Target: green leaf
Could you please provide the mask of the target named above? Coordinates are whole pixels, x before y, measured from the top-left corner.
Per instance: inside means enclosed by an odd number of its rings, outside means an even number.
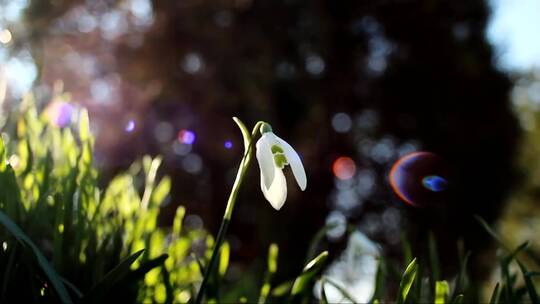
[[[161,205],[165,200],[170,191],[171,185],[171,181],[170,177],[165,177],[161,179],[161,180],[155,188],[152,194],[152,205],[157,207]]]
[[[230,251],[230,246],[228,242],[224,242],[221,247],[220,250],[219,262],[218,271],[219,276],[222,277],[225,275],[228,268],[229,263]]]
[[[51,266],[47,260],[28,236],[8,217],[4,213],[0,211],[0,222],[22,245],[30,247],[39,265],[47,277],[52,286],[56,292],[62,303],[73,303],[63,283],[61,278]]]
[[[454,304],[459,304],[463,303],[464,295],[462,294],[458,294],[460,295],[457,295],[451,303]]]
[[[497,283],[492,293],[489,304],[497,304],[499,303],[500,293],[500,285],[501,284]]]
[[[96,303],[100,301],[112,287],[125,276],[129,273],[130,268],[131,264],[137,260],[143,253],[145,249],[143,249],[136,252],[123,260],[115,267],[111,271],[105,275],[101,281],[94,285],[91,289],[85,296],[82,300],[83,303]]]
[[[298,295],[306,289],[312,281],[314,276],[319,272],[322,267],[328,256],[328,252],[324,251],[311,261],[304,267],[303,271],[300,276],[298,276],[294,282],[291,292],[292,296]]]
[[[13,247],[10,251],[10,253],[7,266],[6,267],[4,272],[2,286],[0,299],[0,303],[3,303],[6,296],[8,284],[10,281],[11,270],[12,270],[15,263],[15,259],[17,248],[17,243],[14,243]]]
[[[289,293],[290,289],[291,290],[293,283],[293,281],[286,281],[273,288],[271,292],[271,295],[275,297],[282,297]]]
[[[279,249],[277,245],[278,244],[272,243],[269,248],[268,259],[268,272],[272,274],[276,272],[277,271],[278,257]]]
[[[316,256],[319,245],[323,240],[325,237],[327,232],[331,229],[335,228],[338,225],[334,223],[331,223],[327,224],[317,231],[311,240],[308,249],[306,257],[306,263],[310,260],[314,258]]]
[[[62,277],[62,279],[61,277],[63,283],[72,290],[72,291],[79,299],[83,297],[83,295],[81,291],[73,284],[66,279]]]
[[[339,284],[335,282],[329,278],[325,276],[323,279],[324,282],[328,283],[334,287],[341,293],[344,298],[353,303],[356,303],[356,301],[354,297],[345,289]]]
[[[470,255],[470,252],[467,252],[465,256],[461,262],[460,263],[460,270],[456,279],[456,283],[454,288],[453,295],[454,301],[458,294],[458,293],[465,289],[467,274],[467,266]]]
[[[535,304],[540,304],[540,300],[533,281],[532,282],[531,276],[527,275],[527,273],[529,273],[527,269],[522,263],[518,261],[518,264],[523,275],[526,287],[530,298],[532,303]]]
[[[449,293],[449,286],[447,282],[448,281],[442,280],[444,281],[437,281],[435,285],[435,304],[445,304]]]
[[[397,303],[400,304],[404,303],[408,300],[409,293],[417,275],[418,265],[415,257],[409,264],[406,269],[402,276],[402,278],[399,287],[398,295],[398,299]]]
[[[3,140],[1,136],[0,137],[0,172],[4,172],[6,169],[7,162],[6,151],[5,145]]]
[[[329,302],[327,298],[326,292],[325,291],[324,280],[321,280],[320,284],[321,288],[320,286],[321,291],[320,295],[321,301],[322,304],[328,304]]]
[[[373,293],[372,299],[371,299],[370,303],[374,303],[375,299],[383,298],[383,297],[385,293],[385,284],[387,275],[387,271],[385,261],[384,259],[381,255],[379,258],[376,276],[375,283],[375,290]]]
[[[269,247],[267,266],[268,268],[260,292],[258,303],[261,304],[265,303],[271,288],[271,280],[274,274],[277,270],[278,256],[278,250],[279,250],[277,245],[273,243]]]
[[[153,269],[157,267],[163,266],[163,265],[169,256],[167,255],[169,254],[163,254],[155,258],[142,263],[138,268],[134,270],[129,272],[126,276],[125,282],[126,281],[130,281],[130,282],[142,280],[146,274],[152,270]]]
[[[412,254],[412,249],[409,242],[408,243],[407,237],[405,233],[401,233],[400,237],[402,248],[403,253],[404,265],[410,263],[411,260],[413,259]]]
[[[90,125],[88,112],[86,109],[82,109],[80,113],[79,120],[79,135],[82,142],[86,142],[90,140],[91,138]]]

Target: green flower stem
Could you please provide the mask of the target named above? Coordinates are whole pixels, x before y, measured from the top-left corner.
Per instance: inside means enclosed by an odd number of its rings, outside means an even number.
[[[201,303],[204,297],[204,293],[208,283],[208,280],[212,272],[216,265],[220,249],[224,241],[225,237],[240,188],[250,164],[252,156],[252,150],[254,139],[257,135],[257,133],[264,122],[259,121],[253,129],[250,136],[247,130],[241,121],[235,119],[235,121],[239,126],[243,134],[245,146],[245,152],[240,164],[227,204],[223,218],[213,249],[209,264],[205,267],[204,276],[201,285],[194,303],[199,304]]]

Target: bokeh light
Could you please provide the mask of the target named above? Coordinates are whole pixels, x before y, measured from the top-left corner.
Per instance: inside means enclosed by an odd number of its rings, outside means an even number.
[[[191,145],[195,142],[196,138],[196,136],[194,132],[190,130],[185,129],[181,129],[183,130],[180,130],[177,137],[179,142],[185,144]]]
[[[193,153],[189,153],[191,154],[186,155],[182,162],[182,166],[185,171],[192,174],[196,174],[200,172],[201,172],[203,165],[202,158],[198,155]]]
[[[169,142],[174,136],[174,128],[169,122],[164,121],[157,123],[157,124],[154,129],[154,135],[158,142],[163,143]]]
[[[70,104],[66,102],[60,101],[54,101],[49,104],[45,111],[47,117],[50,122],[55,125],[59,127],[64,127],[71,123],[74,111],[74,107]]]
[[[135,127],[136,125],[134,120],[129,120],[125,127],[125,131],[127,132],[131,132],[135,130]]]
[[[333,174],[339,179],[343,180],[347,180],[350,179],[355,175],[356,171],[356,165],[354,161],[349,157],[343,156],[338,158],[333,162],[332,169]]]
[[[12,39],[12,35],[10,31],[7,29],[3,29],[5,30],[0,31],[0,43],[4,44],[8,44]]]
[[[345,113],[336,113],[332,118],[332,125],[335,131],[341,133],[345,133],[351,130],[352,125],[352,121],[349,115]]]

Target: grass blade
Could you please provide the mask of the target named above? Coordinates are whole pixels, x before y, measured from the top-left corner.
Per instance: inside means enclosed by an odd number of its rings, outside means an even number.
[[[8,217],[4,213],[0,211],[0,222],[22,245],[30,247],[40,267],[43,271],[47,277],[52,286],[56,292],[62,303],[73,303],[63,283],[61,278],[51,266],[47,260],[28,236]]]
[[[532,280],[530,275],[526,275],[528,274],[528,270],[526,268],[522,263],[518,261],[518,264],[523,275],[526,287],[530,298],[532,303],[535,304],[540,304],[540,300],[533,281]]]
[[[497,283],[492,293],[489,304],[497,304],[499,303],[500,293],[500,285],[501,284]]]
[[[143,253],[145,249],[143,249],[136,252],[123,260],[115,267],[111,271],[105,275],[101,281],[94,285],[91,289],[85,296],[82,301],[84,303],[94,303],[100,300],[107,292],[109,290],[129,272],[131,264],[137,260]]]
[[[4,298],[5,300],[8,284],[11,281],[9,280],[14,263],[17,249],[17,243],[14,243],[13,249],[11,251],[8,259],[8,263],[5,270],[3,278],[1,293],[0,299],[0,303],[4,303]]]
[[[459,304],[463,303],[464,295],[462,294],[458,294],[460,295],[457,295],[451,303],[454,304]]]
[[[328,257],[328,252],[324,251],[306,265],[300,276],[297,277],[292,286],[291,295],[294,296],[298,295],[304,291],[309,285],[315,275],[321,270],[322,266]]]
[[[447,282],[448,281],[442,280],[444,281],[437,281],[435,284],[435,304],[445,304],[449,293],[449,286]]]
[[[399,287],[398,295],[398,299],[397,303],[402,304],[406,302],[408,298],[409,293],[417,275],[418,265],[415,257],[409,264],[403,274]]]
[[[324,283],[324,279],[320,281],[321,287],[321,291],[320,295],[321,301],[322,304],[327,304],[329,303],[326,295]]]
[[[470,257],[470,252],[467,252],[461,263],[460,267],[460,271],[458,274],[456,281],[456,285],[455,285],[452,298],[455,300],[458,295],[458,293],[464,291],[462,290],[466,288],[467,268],[468,261]]]
[[[345,298],[349,301],[353,303],[355,303],[357,302],[353,296],[345,289],[339,284],[327,277],[323,277],[324,281],[325,282],[331,285],[337,289],[342,295]]]
[[[258,303],[261,304],[265,303],[271,288],[271,281],[274,274],[277,270],[278,257],[279,249],[276,244],[271,244],[269,247],[267,267],[267,272],[263,284],[261,288]]]

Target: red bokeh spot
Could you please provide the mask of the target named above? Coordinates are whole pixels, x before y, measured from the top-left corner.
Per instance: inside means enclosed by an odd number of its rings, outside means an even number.
[[[337,158],[333,163],[332,168],[333,174],[338,178],[342,180],[346,180],[351,178],[355,175],[356,171],[356,165],[354,161],[349,157],[342,156],[342,157]]]

